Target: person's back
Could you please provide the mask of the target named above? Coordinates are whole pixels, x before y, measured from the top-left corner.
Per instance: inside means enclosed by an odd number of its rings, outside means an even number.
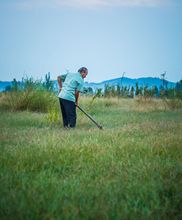
[[[80,92],[82,91],[83,85],[84,82],[82,77],[80,73],[78,72],[76,73],[69,73],[67,74],[61,90],[59,95],[59,99],[60,98],[71,101],[75,102],[75,90],[79,91]]]

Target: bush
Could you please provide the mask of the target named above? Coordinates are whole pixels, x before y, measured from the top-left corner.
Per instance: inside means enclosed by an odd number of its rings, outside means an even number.
[[[45,80],[42,84],[42,80],[35,80],[31,77],[27,77],[23,78],[21,82],[19,82],[15,79],[13,79],[11,88],[3,93],[2,94],[0,98],[0,108],[2,109],[14,111],[21,111],[26,110],[40,112],[48,112],[48,109],[53,108],[57,105],[58,101],[52,89],[52,82],[50,79],[50,73],[49,73],[45,75]]]
[[[55,106],[58,101],[56,98],[55,94],[44,90],[34,89],[27,89],[25,90],[15,91],[7,92],[2,95],[0,99],[0,108],[3,109],[13,111],[19,111],[26,110],[40,112],[47,112],[50,107]]]

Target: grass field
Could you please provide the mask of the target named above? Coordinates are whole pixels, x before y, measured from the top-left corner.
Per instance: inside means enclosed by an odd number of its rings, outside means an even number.
[[[1,128],[0,137],[1,142],[0,149],[0,219],[20,220],[31,219],[81,219],[85,220],[129,219],[182,219],[182,109],[172,110],[166,109],[160,100],[139,101],[131,99],[98,99],[90,106],[90,100],[82,98],[80,104],[89,112],[103,125],[104,129],[100,130],[91,123],[82,113],[78,112],[77,128],[73,130],[64,130],[60,122],[51,124],[47,119],[47,114],[40,113],[0,111],[0,120]]]

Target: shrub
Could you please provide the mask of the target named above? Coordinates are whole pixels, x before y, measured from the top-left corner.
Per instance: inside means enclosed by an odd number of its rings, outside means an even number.
[[[9,110],[14,111],[19,111],[26,110],[40,112],[47,112],[50,107],[55,106],[57,101],[56,98],[55,94],[44,90],[34,89],[24,89],[26,90],[14,91],[8,92],[3,94],[1,97],[0,101],[0,105],[1,109]]]
[[[47,112],[50,107],[52,108],[57,105],[58,101],[55,95],[52,90],[52,82],[50,79],[50,73],[48,73],[45,78],[45,82],[42,83],[42,80],[35,80],[31,77],[27,77],[23,78],[21,82],[19,82],[15,79],[13,79],[11,88],[7,91],[3,93],[2,94],[0,98],[0,108],[2,109],[14,111],[19,111],[26,110],[40,112]]]

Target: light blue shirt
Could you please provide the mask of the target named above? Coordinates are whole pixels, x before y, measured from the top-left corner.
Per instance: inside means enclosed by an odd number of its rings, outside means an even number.
[[[66,76],[65,80],[62,85],[62,89],[58,96],[60,98],[71,101],[75,102],[76,101],[75,98],[75,92],[76,90],[81,92],[83,89],[84,79],[83,81],[82,75],[78,72],[76,73],[68,73]]]

